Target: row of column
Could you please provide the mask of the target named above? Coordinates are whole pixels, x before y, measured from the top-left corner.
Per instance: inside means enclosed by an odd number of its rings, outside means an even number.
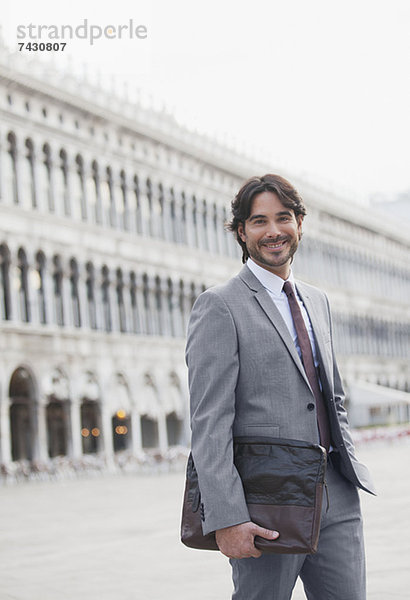
[[[161,183],[155,183],[148,177],[135,174],[120,168],[114,169],[109,166],[101,168],[96,160],[88,162],[79,154],[73,158],[62,148],[56,157],[46,142],[40,150],[35,148],[31,139],[27,138],[24,144],[10,131],[0,145],[0,197],[4,203],[18,205],[28,210],[38,210],[79,220],[186,245],[233,257],[239,256],[239,249],[232,235],[225,231],[224,226],[227,216],[226,208],[219,204]]]
[[[116,417],[105,404],[89,403],[95,405],[95,419],[86,421],[82,418],[81,409],[83,401],[73,400],[64,402],[67,420],[60,425],[66,428],[65,433],[67,445],[63,454],[73,459],[80,459],[86,454],[97,452],[103,454],[108,464],[113,462],[115,451],[114,437],[117,429],[120,435],[127,435],[127,441],[119,449],[127,449],[135,456],[140,456],[142,452],[148,448],[154,448],[163,453],[174,443],[185,443],[182,420],[173,413],[173,425],[177,424],[179,433],[175,434],[167,425],[168,415],[162,412],[154,416],[141,415],[135,409],[123,417],[125,425],[113,427],[113,421]],[[0,443],[1,463],[6,465],[16,460],[26,459],[32,462],[46,463],[52,457],[49,453],[50,431],[47,431],[47,402],[29,402],[19,416],[12,399],[4,399],[0,404]],[[147,422],[155,425],[156,433],[153,438],[150,431],[143,433]],[[83,438],[95,437],[95,447],[90,446]],[[19,455],[13,457],[13,448]],[[114,422],[122,423],[121,419]]]
[[[381,298],[390,298],[404,304],[410,295],[410,271],[398,267],[393,262],[381,261],[374,257],[368,257],[355,251],[348,251],[306,236],[302,241],[295,260],[296,268],[301,277],[305,276],[308,280],[312,280],[312,273],[323,288],[332,287],[357,291],[365,295],[371,295]]]
[[[3,245],[0,249],[0,315],[3,319],[42,324],[53,324],[127,333],[183,337],[191,309],[197,295],[204,290],[205,286],[142,273],[126,272],[119,268],[110,270],[106,265],[95,267],[93,263],[82,264],[73,258],[68,263],[63,261],[59,255],[50,258],[39,252],[33,255],[20,248],[16,255],[12,255],[7,246]]]
[[[410,357],[410,323],[389,321],[366,316],[342,314],[335,312],[333,316],[335,346],[337,353],[347,356],[353,354],[359,354],[371,356],[402,358],[406,358]]]

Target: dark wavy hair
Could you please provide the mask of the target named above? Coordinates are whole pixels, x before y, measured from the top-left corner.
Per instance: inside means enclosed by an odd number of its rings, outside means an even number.
[[[272,192],[276,194],[283,205],[294,212],[295,216],[301,215],[306,216],[306,209],[303,200],[295,188],[284,178],[275,174],[267,174],[261,177],[252,177],[245,182],[231,203],[232,219],[225,224],[226,229],[234,233],[236,239],[242,249],[242,261],[244,264],[249,257],[249,255],[246,245],[241,239],[238,233],[238,227],[241,222],[243,227],[251,212],[252,202],[256,195],[266,191]]]

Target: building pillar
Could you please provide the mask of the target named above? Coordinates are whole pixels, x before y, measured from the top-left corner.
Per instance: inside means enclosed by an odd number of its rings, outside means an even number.
[[[164,187],[163,192],[163,221],[164,239],[169,242],[173,242],[173,230],[172,232],[173,227],[171,209],[171,204],[172,198],[168,187]]]
[[[132,441],[132,451],[133,455],[138,456],[142,451],[141,421],[140,416],[136,409],[134,407],[131,411],[131,419]]]
[[[82,446],[81,425],[81,398],[74,398],[70,403],[70,424],[71,430],[70,434],[71,440],[70,456],[75,459],[81,458],[83,454]]]
[[[33,453],[33,459],[43,462],[47,462],[49,460],[48,453],[47,428],[46,415],[46,398],[40,398],[39,402],[35,406],[35,415],[36,419],[34,444]]]
[[[7,396],[0,404],[0,459],[3,464],[7,464],[12,461],[11,452],[11,441],[10,418],[10,409],[11,401]]]
[[[6,203],[5,193],[6,167],[6,161],[8,157],[6,153],[4,141],[4,132],[0,130],[0,203]]]
[[[112,426],[112,416],[109,409],[106,405],[105,399],[102,399],[101,408],[101,416],[102,434],[103,450],[106,460],[106,464],[108,468],[113,467],[114,463],[114,448]]]
[[[167,432],[166,423],[166,415],[161,411],[158,415],[158,435],[159,449],[161,453],[165,453],[168,448]]]
[[[10,294],[11,321],[17,322],[21,322],[20,301],[20,288],[21,282],[19,281],[17,276],[18,268],[17,262],[18,262],[16,251],[12,252],[10,249],[10,263],[9,272]]]
[[[175,227],[175,241],[178,243],[184,244],[186,240],[185,234],[185,230],[183,216],[183,198],[181,193],[175,191],[175,217],[174,221]]]

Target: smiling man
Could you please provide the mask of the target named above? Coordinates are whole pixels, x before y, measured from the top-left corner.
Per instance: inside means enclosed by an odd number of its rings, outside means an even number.
[[[366,467],[357,460],[344,407],[344,393],[333,350],[331,319],[328,300],[323,292],[307,284],[294,280],[291,265],[302,236],[302,225],[306,210],[300,196],[290,183],[280,176],[268,174],[250,179],[243,185],[232,203],[232,219],[229,225],[242,249],[244,266],[238,275],[223,285],[211,288],[199,296],[193,308],[188,329],[186,356],[188,366],[191,407],[192,452],[198,474],[202,500],[201,513],[204,535],[214,531],[219,550],[231,559],[234,587],[233,600],[289,600],[298,575],[302,578],[307,598],[311,600],[365,600],[365,562],[358,487],[374,494],[373,484]],[[275,541],[280,536],[281,524],[277,523],[276,532],[264,529],[251,522],[240,478],[234,464],[233,438],[240,435],[293,439],[319,443],[328,450],[327,497],[324,501],[318,550],[316,554],[262,554],[253,543],[256,535]]]

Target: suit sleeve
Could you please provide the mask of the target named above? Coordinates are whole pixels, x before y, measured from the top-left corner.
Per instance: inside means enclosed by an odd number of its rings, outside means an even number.
[[[348,452],[354,454],[354,446],[350,431],[350,429],[346,410],[344,405],[345,401],[345,393],[335,354],[334,347],[333,329],[331,311],[329,301],[326,295],[325,296],[329,319],[331,337],[333,372],[333,389],[335,405],[342,436]]]
[[[223,299],[211,290],[206,290],[195,302],[188,327],[186,354],[189,376],[192,440],[192,452],[198,475],[204,519],[202,525],[204,534],[250,520],[241,481],[233,462],[233,424],[235,416],[235,391],[239,370],[239,360],[236,328],[231,314]]]
[[[375,488],[370,474],[366,466],[357,460],[354,444],[348,420],[347,412],[344,405],[345,401],[345,394],[335,355],[333,344],[333,334],[332,321],[329,301],[326,295],[331,332],[332,347],[334,400],[343,442],[343,448],[340,448],[342,456],[345,452],[350,460],[342,463],[342,471],[344,471],[348,479],[352,480],[356,479],[356,484],[366,491],[375,494]],[[353,471],[353,478],[349,471],[352,467]]]

